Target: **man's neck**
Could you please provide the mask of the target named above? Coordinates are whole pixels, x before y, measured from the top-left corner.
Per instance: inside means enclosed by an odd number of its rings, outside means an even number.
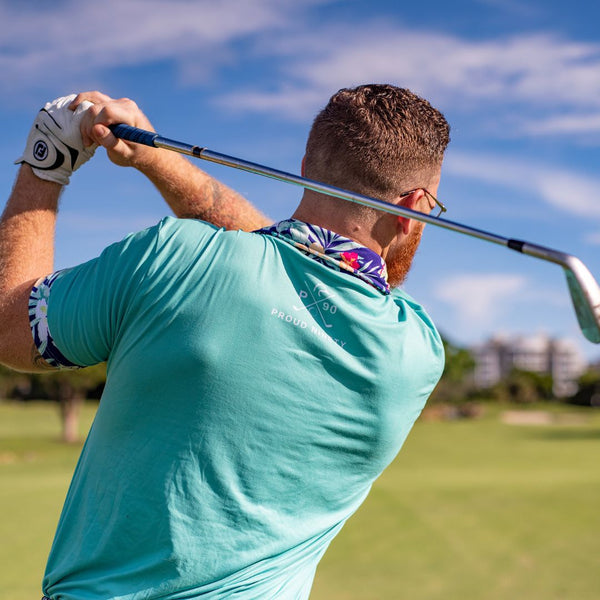
[[[307,207],[305,203],[301,203],[292,216],[292,218],[325,228],[347,238],[351,239],[385,257],[386,250],[383,246],[374,236],[377,232],[377,224],[362,224],[357,222],[345,213],[341,214],[339,211],[329,210],[329,205],[326,207],[322,207],[317,211],[310,209],[310,203]]]

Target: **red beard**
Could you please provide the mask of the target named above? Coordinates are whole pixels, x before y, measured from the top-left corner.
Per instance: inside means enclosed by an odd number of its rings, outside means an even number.
[[[413,229],[408,238],[403,245],[395,249],[389,253],[386,259],[386,263],[388,274],[388,282],[392,288],[399,287],[405,280],[412,265],[413,260],[420,243],[424,225],[421,223],[414,223]]]

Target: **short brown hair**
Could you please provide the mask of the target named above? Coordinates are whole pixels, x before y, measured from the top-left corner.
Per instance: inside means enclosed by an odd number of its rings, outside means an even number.
[[[433,175],[442,163],[444,152],[450,140],[448,123],[440,111],[409,90],[385,84],[371,84],[339,90],[315,119],[307,141],[305,163],[305,174],[308,178],[363,194],[389,199],[406,190],[403,186],[426,185],[427,181],[416,180]]]

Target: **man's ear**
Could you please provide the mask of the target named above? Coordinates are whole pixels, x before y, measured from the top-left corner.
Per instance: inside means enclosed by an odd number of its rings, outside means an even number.
[[[424,194],[423,190],[418,189],[403,197],[399,198],[397,204],[411,210],[415,210],[418,203]],[[413,221],[409,218],[400,216],[398,219],[398,226],[404,235],[406,235],[410,232]]]

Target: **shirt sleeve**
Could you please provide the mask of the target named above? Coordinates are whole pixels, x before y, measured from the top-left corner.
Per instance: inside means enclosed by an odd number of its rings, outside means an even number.
[[[156,226],[139,233],[129,235],[123,240],[106,248],[99,257],[75,267],[55,272],[36,284],[31,292],[29,302],[29,319],[35,345],[43,358],[51,365],[57,368],[78,368],[93,365],[107,360],[116,338],[125,313],[135,298],[136,291],[145,277],[155,252],[156,240],[160,227]]]
[[[56,368],[80,368],[80,365],[76,365],[67,359],[60,351],[57,347],[49,330],[48,323],[48,300],[53,282],[60,272],[56,272],[39,281],[32,289],[29,299],[29,320],[34,343],[40,354],[49,365]]]

